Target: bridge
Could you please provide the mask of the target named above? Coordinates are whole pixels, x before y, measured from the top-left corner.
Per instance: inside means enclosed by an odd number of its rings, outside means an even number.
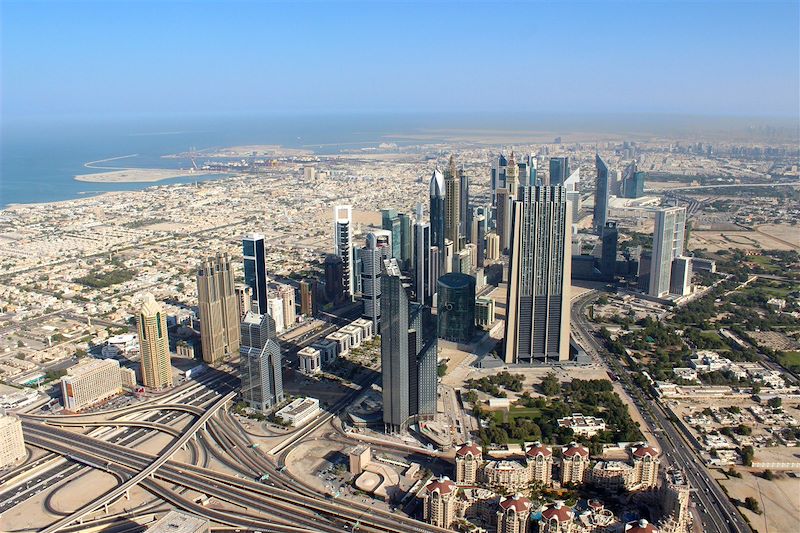
[[[43,533],[53,533],[75,522],[80,521],[89,514],[113,501],[120,496],[127,493],[133,487],[152,474],[163,465],[191,439],[197,431],[204,428],[208,420],[217,413],[220,408],[228,403],[237,395],[231,391],[212,405],[171,445],[145,468],[125,482],[101,497],[87,504],[70,515],[65,517],[43,530]]]

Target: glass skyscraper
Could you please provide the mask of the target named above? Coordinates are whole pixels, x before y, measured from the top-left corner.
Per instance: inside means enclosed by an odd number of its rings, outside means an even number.
[[[264,236],[260,234],[248,234],[243,239],[243,255],[245,283],[252,288],[252,296],[253,302],[257,303],[258,312],[263,314],[267,312],[267,279]]]
[[[570,174],[569,163],[569,157],[551,157],[549,163],[549,183],[551,186],[562,185]]]
[[[609,193],[609,170],[607,165],[600,156],[596,154],[595,160],[597,173],[595,185],[595,198],[593,216],[593,225],[597,234],[600,234],[605,226],[607,220]]]
[[[281,403],[284,399],[282,379],[281,350],[276,340],[275,323],[268,314],[259,314],[251,311],[246,314],[241,324],[240,368],[241,378],[241,390],[242,398],[248,406],[262,412],[272,408]]]
[[[467,274],[454,272],[446,274],[440,277],[437,283],[438,334],[439,338],[455,342],[468,343],[474,334],[475,314],[475,295],[476,281],[474,277]]]

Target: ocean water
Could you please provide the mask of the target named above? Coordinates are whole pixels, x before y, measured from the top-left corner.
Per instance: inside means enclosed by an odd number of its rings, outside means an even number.
[[[108,191],[136,190],[159,184],[191,182],[201,179],[220,179],[219,175],[185,177],[148,183],[92,183],[75,181],[74,176],[103,170],[83,167],[86,162],[137,154],[137,156],[99,164],[112,167],[165,168],[190,168],[190,161],[161,157],[195,148],[199,150],[249,144],[272,144],[292,148],[307,148],[318,154],[332,154],[344,149],[365,147],[387,141],[405,144],[390,135],[449,130],[472,132],[483,130],[499,132],[522,131],[550,132],[554,136],[574,132],[612,133],[630,135],[632,140],[653,134],[695,139],[704,132],[715,135],[722,131],[727,135],[736,130],[751,135],[754,128],[776,120],[724,117],[691,117],[675,115],[607,115],[524,113],[510,111],[501,113],[445,114],[441,113],[355,114],[293,114],[210,116],[111,117],[87,119],[74,118],[0,119],[0,209],[10,204],[62,201]],[[796,138],[798,129],[798,118],[776,121]],[[432,138],[424,142],[437,142]]]
[[[0,146],[0,208],[17,203],[35,203],[67,200],[108,191],[136,190],[159,184],[190,182],[202,179],[221,179],[220,175],[192,176],[147,183],[96,183],[75,181],[74,175],[105,171],[83,167],[86,162],[137,154],[133,157],[99,163],[98,166],[145,168],[190,168],[190,160],[161,157],[194,149],[218,148],[249,144],[273,144],[291,148],[304,147],[320,154],[335,153],[343,149],[368,146],[384,142],[386,134],[418,130],[423,127],[434,127],[438,122],[406,116],[376,116],[356,115],[344,116],[278,115],[261,117],[161,118],[131,119],[20,121],[3,124]]]

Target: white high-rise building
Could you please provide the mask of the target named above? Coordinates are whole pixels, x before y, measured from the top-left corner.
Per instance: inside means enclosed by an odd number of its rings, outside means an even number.
[[[110,398],[122,392],[122,384],[119,361],[112,359],[85,359],[77,365],[69,369],[67,375],[61,377],[61,384],[63,404],[66,409],[76,412],[99,402]]]
[[[670,284],[672,272],[673,259],[683,256],[685,235],[686,211],[685,207],[668,207],[656,210],[653,239],[652,258],[650,266],[649,295],[657,297],[662,297],[670,292]]]
[[[145,387],[156,389],[173,386],[173,382],[166,317],[162,307],[155,299],[153,295],[148,293],[145,297],[138,318],[138,331],[140,344],[142,381]]]
[[[15,417],[4,415],[0,415],[0,469],[11,466],[22,460],[27,456],[21,424],[21,421]]]
[[[352,300],[355,292],[353,244],[352,211],[352,206],[348,205],[337,205],[334,209],[334,253],[342,259],[343,265],[343,286]]]

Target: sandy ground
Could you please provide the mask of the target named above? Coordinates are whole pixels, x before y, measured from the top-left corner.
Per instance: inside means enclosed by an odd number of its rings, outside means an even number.
[[[292,156],[312,155],[314,151],[302,149],[286,148],[279,145],[244,145],[215,149],[210,149],[199,153],[202,157],[207,158],[251,157],[252,156],[259,157]],[[188,154],[174,154],[165,157],[173,158],[178,157],[184,157]]]
[[[155,169],[139,169],[131,168],[105,172],[76,175],[73,179],[83,182],[110,183],[132,183],[153,182],[180,177],[193,175],[193,173],[187,170]],[[196,175],[214,174],[214,172],[208,171],[202,171]]]
[[[689,249],[704,248],[711,252],[736,248],[746,250],[762,249],[767,250],[800,250],[800,230],[796,227],[785,225],[765,225],[757,227],[757,231],[691,231]]]
[[[742,472],[742,479],[720,479],[721,484],[727,491],[731,498],[743,501],[748,496],[756,498],[761,508],[764,512],[761,516],[740,507],[741,512],[747,517],[755,530],[760,533],[781,533],[797,531],[797,525],[800,520],[800,479],[790,477],[782,474],[779,479],[769,481],[746,472]]]

